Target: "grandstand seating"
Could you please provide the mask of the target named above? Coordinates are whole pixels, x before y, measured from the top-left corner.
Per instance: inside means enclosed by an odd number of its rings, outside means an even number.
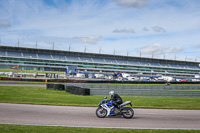
[[[92,58],[88,57],[79,57],[81,61],[89,62],[93,62]]]
[[[169,67],[169,64],[167,63],[158,63],[163,67]]]
[[[159,63],[153,62],[149,62],[150,66],[153,66],[160,67]]]
[[[106,58],[108,59],[105,58],[106,63],[116,64],[117,63],[115,59],[110,59]]]
[[[40,54],[42,53],[38,54],[38,56],[39,58],[52,59],[50,54]]]
[[[149,62],[145,61],[147,62],[143,61],[139,61],[139,64],[143,66],[149,66]]]
[[[186,65],[189,67],[187,68],[198,69],[198,67],[196,66],[190,65]]]
[[[180,66],[176,65],[178,64],[169,64],[170,67],[175,67],[175,68]]]
[[[106,63],[105,62],[103,58],[95,58],[97,57],[93,58],[94,62]]]
[[[180,68],[189,68],[187,66],[182,64],[178,64],[179,67],[180,65]]]
[[[67,58],[67,60],[76,61],[80,61],[78,57],[76,56],[66,56]]]
[[[36,53],[23,52],[23,57],[30,58],[37,58],[36,55]]]
[[[7,56],[11,56],[15,57],[18,56],[16,57],[21,57],[21,52],[9,51],[7,51]]]
[[[128,63],[127,60],[117,59],[117,62],[120,64],[127,64]]]
[[[0,50],[0,54],[1,56],[5,56],[5,54],[6,56],[5,51]]]
[[[60,60],[66,60],[65,56],[63,55],[59,55],[57,54],[53,55],[55,54],[52,55],[53,59]]]
[[[135,65],[141,65],[137,62],[139,61],[131,60],[130,60],[129,59],[128,64]]]

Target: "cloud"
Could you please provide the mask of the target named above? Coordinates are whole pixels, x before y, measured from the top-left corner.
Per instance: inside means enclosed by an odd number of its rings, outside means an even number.
[[[113,30],[113,33],[134,33],[136,32],[132,29],[128,29],[124,28],[125,29],[117,29]]]
[[[146,26],[145,28],[144,26],[143,31],[149,31],[149,30]]]
[[[10,27],[11,25],[10,21],[6,19],[0,19],[0,28],[3,27]]]
[[[167,53],[171,53],[182,52],[184,49],[180,46],[176,47],[166,47],[165,52]]]
[[[200,44],[199,44],[194,47],[199,48],[200,48]]]
[[[134,8],[138,8],[148,5],[149,0],[117,0],[115,1],[119,4],[118,5],[130,7]]]
[[[167,31],[163,28],[159,26],[153,26],[155,27],[147,28],[149,27],[144,27],[142,30],[146,32],[152,30],[155,32],[165,32]]]
[[[161,44],[156,43],[156,44],[149,45],[144,47],[140,49],[140,52],[146,54],[153,54],[151,53],[156,54],[172,53],[181,52],[184,50],[182,47],[179,46],[177,47],[168,46],[165,46]]]
[[[160,44],[152,44],[154,45],[150,45],[143,47],[140,51],[142,52],[140,53],[150,54],[154,53],[155,54],[163,54],[164,53],[164,49],[162,45]]]
[[[94,44],[98,43],[98,40],[99,42],[102,38],[102,36],[98,35],[94,36],[84,37],[74,37],[73,39],[77,40],[84,43]]]
[[[153,31],[158,32],[165,32],[167,31],[163,28],[159,26],[156,26],[152,27]]]

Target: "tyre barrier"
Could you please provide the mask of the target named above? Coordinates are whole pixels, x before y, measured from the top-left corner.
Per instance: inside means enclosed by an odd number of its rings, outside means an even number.
[[[90,95],[90,89],[86,88],[84,88],[73,86],[65,86],[65,91],[71,93],[71,94],[82,95]]]
[[[47,89],[54,90],[65,90],[65,86],[62,84],[47,84],[46,87]]]

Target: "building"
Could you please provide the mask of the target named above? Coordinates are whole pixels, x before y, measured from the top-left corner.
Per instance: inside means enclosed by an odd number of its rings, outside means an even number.
[[[195,77],[195,75],[199,75],[200,71],[200,62],[188,61],[183,61],[164,59],[159,59],[139,57],[124,56],[104,54],[90,53],[80,52],[66,51],[45,49],[29,48],[22,47],[0,46],[0,69],[7,68],[7,69],[18,65],[20,69],[25,70],[30,70],[53,71],[65,71],[67,66],[77,66],[77,71],[81,73],[81,72],[94,73],[102,73],[113,74],[114,72],[127,73],[138,75],[165,75],[172,76],[191,77]]]

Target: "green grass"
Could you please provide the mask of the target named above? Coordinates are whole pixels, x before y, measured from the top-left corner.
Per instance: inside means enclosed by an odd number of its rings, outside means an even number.
[[[46,90],[46,87],[37,87],[17,86],[0,86],[0,102],[5,103],[15,103],[34,104],[55,105],[59,105],[80,106],[89,106],[96,107],[98,104],[103,98],[103,96],[83,96],[75,95],[67,93],[64,91]],[[200,109],[200,97],[122,97],[124,101],[133,101],[133,108],[153,108],[172,109]]]
[[[149,129],[111,129],[105,128],[107,129],[99,128],[93,128],[75,127],[67,127],[43,126],[22,125],[6,125],[0,124],[0,132],[5,133],[80,133],[78,132],[85,133],[132,133],[130,132],[139,133],[175,133],[199,133],[199,130],[167,130]]]

